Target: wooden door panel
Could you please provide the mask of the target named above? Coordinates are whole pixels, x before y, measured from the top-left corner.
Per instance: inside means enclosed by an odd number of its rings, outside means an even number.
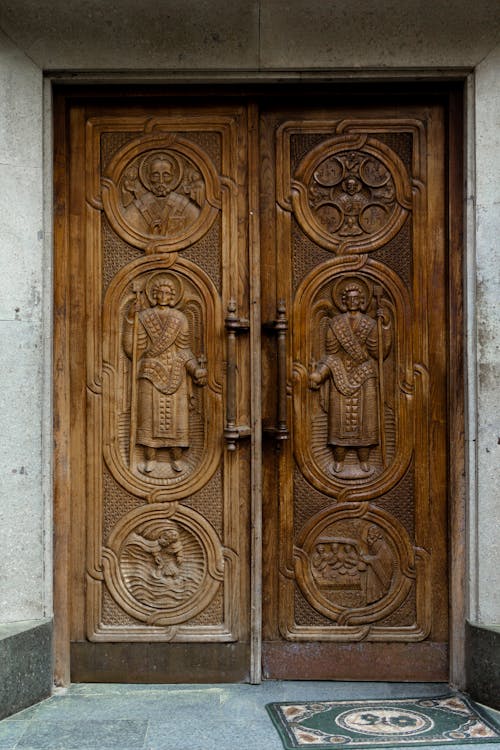
[[[248,249],[245,235],[238,229],[238,218],[245,220],[246,109],[242,108],[211,110],[181,107],[165,112],[154,106],[148,110],[116,107],[112,112],[90,107],[73,111],[72,194],[74,293],[86,301],[72,306],[74,340],[85,341],[85,363],[76,358],[73,373],[75,412],[73,450],[87,454],[75,483],[73,522],[75,576],[72,679],[114,679],[155,681],[215,679],[214,666],[218,662],[227,679],[245,679],[249,661],[249,605],[248,538],[249,512],[248,449],[228,451],[224,439],[228,385],[227,377],[225,316],[228,305],[248,309]],[[244,380],[232,391],[234,423],[248,422],[250,383]],[[233,351],[233,367],[248,372],[248,347],[244,341]],[[119,642],[128,643],[128,661],[117,648]],[[126,662],[142,664],[132,675]],[[86,527],[86,545],[80,543],[81,529]]]
[[[277,476],[267,478],[279,488],[278,512],[267,503],[267,624],[264,635],[264,673],[271,677],[303,677],[307,661],[309,677],[372,679],[375,660],[378,679],[447,679],[446,448],[445,309],[444,218],[444,154],[442,114],[437,108],[407,115],[382,109],[378,112],[310,112],[266,113],[262,119],[263,163],[274,166],[265,175],[264,224],[276,227],[262,249],[266,258],[275,257],[277,285],[262,305],[281,299],[289,312],[288,393],[291,440],[280,450]]]

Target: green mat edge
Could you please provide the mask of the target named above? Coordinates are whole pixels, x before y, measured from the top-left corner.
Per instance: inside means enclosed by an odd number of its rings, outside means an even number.
[[[313,700],[277,701],[266,704],[266,709],[275,728],[279,735],[285,750],[294,750],[307,747],[297,743],[291,738],[291,734],[281,716],[274,707],[310,703],[327,703],[332,702],[337,703],[352,704],[364,702],[402,701],[435,700],[458,697],[490,728],[500,734],[500,726],[489,716],[485,715],[484,709],[459,692],[432,696],[414,696],[410,697],[339,700]],[[311,748],[319,750],[331,750],[335,748],[340,749],[349,747],[362,748],[381,748],[393,746],[397,748],[440,745],[444,746],[500,743],[500,736],[496,738],[480,738],[453,740],[414,741],[410,743],[402,741],[394,742],[394,738],[383,742],[374,742],[370,740],[358,743],[354,746],[348,743],[342,744],[311,744]]]

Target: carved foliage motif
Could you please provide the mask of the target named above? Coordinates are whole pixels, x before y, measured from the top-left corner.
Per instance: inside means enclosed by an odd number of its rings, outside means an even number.
[[[220,543],[212,527],[201,515],[188,508],[175,509],[169,504],[156,504],[130,512],[124,516],[114,529],[103,552],[104,572],[105,580],[113,596],[123,609],[134,617],[151,625],[170,625],[183,622],[201,612],[213,598],[223,578],[223,561]]]
[[[293,209],[302,228],[311,239],[327,249],[342,253],[357,253],[375,250],[394,236],[404,223],[412,204],[411,188],[406,170],[399,157],[380,141],[363,136],[343,135],[331,139],[314,148],[302,159],[291,180],[291,200]]]
[[[416,576],[413,548],[404,529],[395,519],[385,512],[368,505],[359,507],[352,504],[341,504],[309,520],[301,533],[294,553],[297,581],[305,597],[314,608],[340,625],[372,624],[382,619],[396,609],[406,597]]]
[[[326,264],[306,278],[297,293],[294,312],[295,438],[294,442],[297,459],[302,473],[321,491],[334,496],[344,493],[353,498],[369,498],[378,484],[386,488],[399,478],[411,455],[411,445],[405,433],[410,407],[408,396],[413,382],[409,321],[409,303],[405,289],[396,277],[380,264],[370,261],[358,270],[356,262],[338,259]]]
[[[108,291],[104,308],[104,408],[105,420],[104,453],[110,469],[121,484],[152,500],[177,499],[193,492],[211,476],[219,461],[221,447],[214,434],[215,425],[221,425],[221,382],[218,321],[220,317],[218,296],[211,282],[196,265],[180,259],[173,267],[166,261],[151,258],[133,262],[116,276]],[[207,424],[213,424],[209,437]]]
[[[128,143],[115,155],[106,169],[102,182],[104,208],[107,216],[115,231],[126,241],[149,252],[167,252],[187,247],[208,231],[220,208],[220,191],[219,180],[212,163],[204,152],[194,143],[182,137],[153,130],[149,134],[146,127],[146,134]]]

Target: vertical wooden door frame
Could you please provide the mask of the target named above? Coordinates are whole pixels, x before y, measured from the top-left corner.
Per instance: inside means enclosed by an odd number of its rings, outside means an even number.
[[[405,96],[439,91],[446,106],[448,119],[447,194],[448,324],[448,500],[450,611],[450,682],[457,687],[464,686],[464,634],[466,611],[466,523],[465,396],[464,260],[464,80],[450,82],[419,84],[403,84]],[[70,286],[69,248],[71,241],[69,226],[69,104],[77,97],[87,98],[105,90],[101,87],[62,86],[54,91],[54,350],[53,355],[54,403],[54,679],[56,686],[70,684],[70,554],[71,534],[70,375],[71,346],[69,326]],[[253,440],[254,456],[252,470],[252,510],[255,522],[252,528],[252,546],[254,561],[252,590],[252,645],[251,680],[258,683],[260,677],[260,633],[261,510],[260,434],[256,431]],[[258,93],[280,92],[280,84],[269,82],[246,94],[249,116],[249,163],[255,167],[258,163]],[[260,395],[258,338],[261,332],[258,313],[259,281],[254,272],[251,296],[253,375],[256,384],[252,404],[254,411]],[[258,183],[254,180],[250,185],[250,259],[254,269],[259,259],[258,214]],[[112,89],[113,96],[138,95],[145,91],[117,86]],[[321,84],[322,94],[331,94],[340,85],[334,82]],[[220,96],[241,95],[241,87],[236,91],[229,86],[220,90]],[[172,93],[167,87],[155,88],[156,94],[165,97]],[[302,76],[295,90],[307,93]],[[369,88],[385,85],[371,82]],[[206,85],[206,94],[214,88]]]

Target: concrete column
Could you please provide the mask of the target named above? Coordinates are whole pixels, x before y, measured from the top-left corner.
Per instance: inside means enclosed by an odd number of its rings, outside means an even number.
[[[1,428],[0,443],[0,622],[38,620],[50,613],[51,564],[46,548],[50,545],[51,531],[47,526],[43,480],[49,468],[42,464],[42,426],[47,416],[44,369],[42,294],[44,233],[43,228],[43,155],[42,104],[43,80],[41,70],[0,32],[0,269],[0,399]]]

